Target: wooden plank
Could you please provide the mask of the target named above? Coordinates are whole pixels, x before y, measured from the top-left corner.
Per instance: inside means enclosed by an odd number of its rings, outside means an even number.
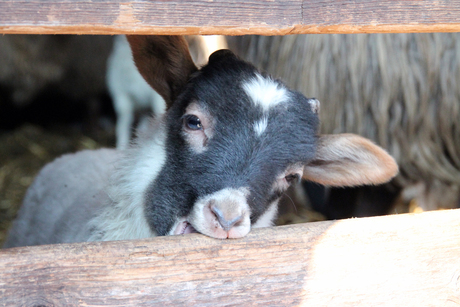
[[[458,306],[460,302],[460,209],[449,211],[332,221],[254,230],[243,239],[221,241],[198,234],[169,237],[160,237],[148,240],[67,244],[6,249],[0,252],[0,305],[13,306],[159,306],[184,305],[215,306],[233,305],[253,306]]]
[[[278,35],[306,33],[360,33],[413,32],[460,32],[460,0],[440,1],[416,0],[337,0],[227,0],[212,1],[206,0],[153,0],[149,1],[91,0],[63,0],[59,1],[43,0],[20,1],[16,0],[0,0],[0,33],[61,34],[218,34],[232,35],[251,34]]]

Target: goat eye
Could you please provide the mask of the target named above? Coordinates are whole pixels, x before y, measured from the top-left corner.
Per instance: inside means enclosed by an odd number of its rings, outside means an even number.
[[[290,174],[286,176],[285,175],[285,180],[290,184],[298,182],[300,178],[299,174]]]
[[[202,129],[202,125],[200,120],[197,116],[193,115],[188,115],[184,117],[184,124],[187,129],[192,130],[200,130]]]

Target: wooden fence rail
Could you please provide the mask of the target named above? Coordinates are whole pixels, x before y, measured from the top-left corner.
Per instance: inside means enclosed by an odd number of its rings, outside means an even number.
[[[130,33],[145,34],[218,34],[235,35],[250,34],[279,35],[305,33],[365,33],[388,32],[460,32],[460,0],[442,1],[414,0],[336,0],[223,0],[149,0],[126,1],[114,0],[29,0],[25,1],[15,0],[0,0],[0,33],[55,34],[126,34]]]
[[[13,306],[170,306],[300,306],[460,306],[460,209],[447,211],[322,222],[253,230],[246,238],[220,241],[198,234],[155,238],[148,240],[86,243],[14,248],[0,251],[0,305]]]

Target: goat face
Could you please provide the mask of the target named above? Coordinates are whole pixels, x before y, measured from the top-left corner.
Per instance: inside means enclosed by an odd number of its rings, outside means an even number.
[[[319,123],[318,116],[319,102],[289,89],[282,83],[258,71],[254,66],[239,59],[229,50],[218,51],[211,55],[208,65],[199,70],[193,65],[184,40],[173,36],[129,36],[129,40],[137,67],[146,80],[166,100],[167,110],[164,120],[166,135],[164,147],[166,159],[159,172],[149,185],[145,194],[145,214],[151,229],[158,235],[178,234],[197,231],[215,238],[238,238],[246,235],[252,227],[269,226],[276,215],[278,200],[290,184],[299,181],[302,177],[328,185],[351,185],[382,182],[389,180],[397,171],[396,163],[384,151],[368,141],[356,136],[347,135],[330,137],[317,135]]]
[[[252,226],[269,226],[276,213],[277,203],[283,192],[303,176],[303,165],[314,157],[316,146],[318,119],[313,107],[317,105],[317,100],[308,99],[296,92],[287,89],[282,83],[260,73],[251,65],[238,59],[230,51],[218,51],[210,57],[209,64],[193,75],[167,113],[166,162],[159,175],[147,191],[147,218],[152,228],[160,235],[183,233],[195,229],[199,232],[217,238],[233,238],[245,236]]]

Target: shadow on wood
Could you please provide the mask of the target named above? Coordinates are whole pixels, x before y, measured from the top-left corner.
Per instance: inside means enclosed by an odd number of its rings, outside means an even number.
[[[226,305],[277,306],[341,306],[345,305],[378,306],[457,306],[460,302],[460,209],[416,214],[331,221],[253,230],[246,238],[235,240],[217,240],[198,234],[155,238],[147,240],[65,244],[5,249],[0,252],[0,305],[57,305],[101,305],[128,306],[181,305],[220,306]]]

